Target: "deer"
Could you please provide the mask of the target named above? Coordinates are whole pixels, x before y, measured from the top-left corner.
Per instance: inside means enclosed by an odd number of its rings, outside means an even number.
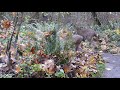
[[[80,47],[79,47],[81,43],[83,40],[83,36],[79,35],[72,34],[73,33],[68,31],[64,29],[59,32],[60,33],[61,33],[60,37],[63,37],[59,39],[63,41],[63,42],[68,40],[68,38],[72,39],[73,44],[75,47],[76,52],[77,51],[80,50]],[[70,32],[71,33],[70,38],[69,36]]]
[[[97,32],[91,29],[87,29],[82,27],[78,27],[75,25],[74,24],[76,34],[73,35],[74,38],[76,42],[75,43],[77,50],[78,48],[78,43],[82,43],[80,42],[85,41],[87,40],[89,43],[89,45],[91,45],[95,46],[95,43],[100,43],[103,41],[99,39],[101,38],[100,37],[97,33]],[[74,35],[75,35],[75,36],[74,37]],[[79,35],[79,36],[78,37],[78,35]],[[77,44],[76,45],[76,43],[77,43]]]
[[[80,45],[83,40],[83,36],[79,35],[72,35],[73,42],[75,46],[75,50],[77,51],[82,49],[78,47],[80,46]]]

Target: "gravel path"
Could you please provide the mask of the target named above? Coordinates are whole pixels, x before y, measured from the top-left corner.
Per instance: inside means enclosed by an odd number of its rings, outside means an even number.
[[[106,65],[105,71],[104,72],[102,78],[120,78],[120,55],[115,55],[107,53],[105,53],[104,52],[103,57],[106,63],[105,65]]]

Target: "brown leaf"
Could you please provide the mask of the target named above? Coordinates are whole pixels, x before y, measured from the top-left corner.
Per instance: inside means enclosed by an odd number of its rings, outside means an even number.
[[[1,27],[5,29],[7,29],[11,27],[13,25],[11,21],[7,20],[2,20],[1,23]]]
[[[49,58],[49,55],[46,55],[43,50],[39,50],[38,52],[37,50],[37,55],[44,58]]]
[[[81,74],[81,78],[87,78],[87,74],[86,73],[82,73],[84,74]]]
[[[44,68],[47,73],[51,74],[55,73],[56,69],[56,67],[54,63],[54,60],[53,60],[49,59],[51,60],[46,60],[44,63]]]
[[[95,64],[96,62],[95,57],[93,56],[91,56],[89,60],[90,65],[91,64]]]
[[[44,53],[44,51],[42,50],[38,50],[37,53],[37,55],[42,56]]]
[[[35,54],[35,47],[32,47],[30,51],[31,52],[33,53],[31,54]]]
[[[54,68],[56,67],[51,67],[47,69],[46,68],[47,73],[52,74],[54,74],[56,69]]]
[[[38,59],[34,59],[34,62],[35,64],[39,64],[39,60]]]
[[[15,72],[18,73],[22,70],[21,69],[20,66],[16,65],[16,68]]]
[[[70,70],[70,66],[66,65],[65,64],[63,68],[65,73],[66,73],[70,72],[71,68]]]

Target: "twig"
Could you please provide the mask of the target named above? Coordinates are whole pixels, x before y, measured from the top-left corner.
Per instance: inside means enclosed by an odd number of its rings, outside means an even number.
[[[8,61],[7,65],[9,66],[9,70],[11,65],[12,64],[11,57],[11,51],[10,53],[11,44],[14,34],[15,29],[16,31],[16,27],[18,19],[18,12],[15,18],[14,19],[14,23],[15,21],[14,27],[10,40],[8,40],[6,52],[6,54],[8,57]]]
[[[16,49],[16,45],[18,38],[18,37],[20,30],[21,25],[23,21],[23,14],[22,12],[21,20],[18,26],[19,26],[17,32],[17,34],[15,38],[14,46]]]
[[[18,22],[18,18],[17,15],[14,19],[14,23],[15,21],[14,27],[10,40],[8,40],[6,53],[7,55],[7,53],[10,49],[12,40],[14,35],[14,31],[16,30],[17,20]]]
[[[19,26],[18,24],[19,27],[17,31],[17,34],[15,38],[14,46],[16,49],[18,38],[18,37],[20,30],[21,25],[23,21],[23,11],[22,13],[21,20]],[[18,50],[17,48],[15,59],[17,59],[18,51]]]

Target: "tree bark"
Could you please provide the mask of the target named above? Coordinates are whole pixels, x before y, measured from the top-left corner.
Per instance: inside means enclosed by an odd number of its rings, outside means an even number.
[[[98,24],[96,25],[101,26],[101,24],[97,16],[96,12],[91,12],[94,19],[95,24]]]

